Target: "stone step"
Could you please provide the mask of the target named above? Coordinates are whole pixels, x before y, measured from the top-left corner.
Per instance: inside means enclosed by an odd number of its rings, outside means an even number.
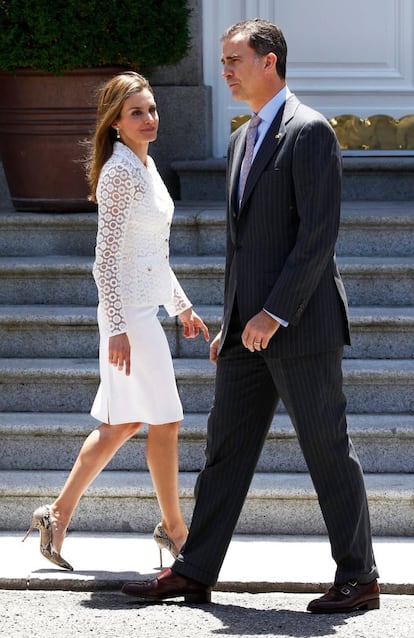
[[[97,305],[97,294],[91,271],[92,265],[92,258],[88,256],[61,255],[42,256],[8,257],[0,257],[0,278],[2,282],[0,290],[0,304],[39,304]]]
[[[81,446],[86,437],[99,423],[87,413],[5,413],[0,413],[0,435],[2,442],[2,452],[0,458],[0,470],[68,470],[72,467]],[[405,414],[348,414],[349,430],[364,471],[370,473],[414,473],[414,416]],[[291,422],[286,413],[280,413],[275,416],[257,466],[257,472],[306,472],[306,466]],[[180,429],[179,452],[181,472],[198,472],[203,468],[205,450],[208,413],[186,413]],[[143,471],[147,470],[145,454],[147,427],[143,426],[140,432],[123,446],[108,466],[108,470]]]
[[[15,359],[0,359],[0,411],[27,412],[86,412],[90,409],[98,384],[98,361],[93,359]],[[410,359],[378,360],[374,359],[356,360],[347,359],[343,361],[344,385],[348,400],[348,411],[358,413],[412,413],[414,409],[414,361]],[[209,361],[202,359],[175,359],[174,364],[179,392],[186,412],[205,412],[210,409],[213,397],[215,368]]]
[[[9,305],[0,306],[0,356],[8,358],[15,357],[19,358],[50,357],[73,357],[96,358],[98,354],[99,340],[97,324],[97,308],[93,306],[65,306],[36,304],[38,305]]]
[[[97,305],[96,287],[91,273],[92,259],[84,256],[39,256],[35,257],[0,257],[0,276],[2,283],[0,290],[0,304],[39,304]],[[339,257],[338,261],[351,305],[394,306],[405,306],[414,304],[414,257]],[[223,299],[224,257],[216,256],[173,256],[171,262],[178,278],[194,304],[221,304]]]
[[[339,268],[345,284],[349,305],[383,306],[405,306],[414,304],[414,257],[385,258],[339,257],[338,262]]]
[[[336,249],[337,255],[364,256],[404,256],[413,254],[414,226],[414,206],[412,201],[343,201],[341,209],[341,225]],[[4,256],[65,255],[76,255],[92,256],[94,252],[96,232],[96,213],[54,214],[30,213],[0,213],[0,254]],[[225,251],[225,209],[224,200],[207,202],[177,202],[172,229],[170,246],[172,255],[223,255]]]
[[[86,213],[70,213],[12,212],[0,212],[0,254],[14,256],[57,255],[93,255],[95,244],[97,224],[97,214],[92,212]]]
[[[408,257],[338,257],[338,263],[345,285],[350,305],[383,306],[405,306],[414,304],[414,256]],[[172,257],[171,262],[178,278],[194,304],[221,304],[223,297],[224,269],[224,258],[216,257],[182,257]]]
[[[341,221],[336,250],[337,255],[348,256],[412,256],[414,243],[414,206],[413,201],[343,201],[341,208]]]
[[[311,481],[306,473],[285,473],[279,474],[257,473],[254,477],[235,533],[288,534],[327,534]],[[76,531],[151,532],[159,518],[159,510],[149,474],[145,472],[104,471],[87,490],[74,515],[70,529]],[[1,471],[0,476],[0,518],[3,530],[25,531],[29,525],[33,510],[40,505],[51,501],[58,493],[66,478],[66,471]],[[367,474],[365,478],[370,508],[373,534],[377,536],[411,536],[414,525],[414,509],[411,504],[414,487],[414,476],[409,474]],[[185,518],[190,522],[194,504],[193,495],[196,473],[180,473],[180,496]]]
[[[392,156],[388,154],[376,153],[361,153],[361,151],[343,151],[343,162],[342,199],[348,201],[368,200],[373,201],[414,201],[414,181],[412,177],[414,169],[414,157],[408,155],[404,156]],[[171,165],[178,175],[180,183],[181,200],[223,200],[225,196],[225,181],[226,159],[206,159],[204,160],[186,160],[174,161]]]
[[[343,201],[341,208],[341,221],[336,250],[337,256],[362,256],[369,257],[412,256],[414,240],[414,205],[412,201]],[[225,251],[225,209],[223,204],[213,202],[208,206],[200,206],[200,202],[177,203],[171,235],[171,255],[223,255]]]
[[[359,151],[344,151],[343,156],[343,171],[342,200],[363,200],[382,201],[387,200],[414,201],[414,182],[413,178],[414,164],[414,157],[409,155],[402,156],[379,153],[371,153],[365,156]]]
[[[414,307],[400,307],[350,306],[349,310],[351,329],[352,345],[344,348],[344,358],[379,359],[391,359],[396,358],[407,359],[414,358]]]
[[[98,336],[96,320],[96,308],[85,306],[56,306],[39,304],[31,305],[0,306],[0,356],[6,358],[67,357],[96,358],[98,354]],[[363,307],[350,307],[352,346],[346,347],[344,357],[349,358],[414,358],[414,308]],[[208,346],[202,338],[188,339],[183,338],[181,325],[178,319],[169,317],[163,308],[160,308],[160,319],[166,333],[172,354],[177,358],[197,358],[208,357]],[[195,308],[207,324],[212,338],[219,330],[222,318],[222,306],[199,306]]]

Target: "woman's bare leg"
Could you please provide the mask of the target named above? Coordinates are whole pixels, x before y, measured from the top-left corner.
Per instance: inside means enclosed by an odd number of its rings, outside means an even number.
[[[62,490],[57,498],[51,506],[51,519],[53,534],[53,544],[55,552],[60,553],[66,531],[75,509],[82,495],[90,484],[109,462],[124,443],[136,433],[140,427],[142,423],[128,423],[116,425],[101,424],[98,428],[91,432],[83,444],[78,456]]]
[[[161,521],[164,529],[179,550],[187,539],[188,530],[180,506],[178,490],[178,434],[180,423],[175,422],[161,425],[150,425],[148,430],[147,449],[147,462],[161,511]]]

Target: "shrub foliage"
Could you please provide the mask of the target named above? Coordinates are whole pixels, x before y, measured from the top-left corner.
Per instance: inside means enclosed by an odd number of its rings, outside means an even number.
[[[188,24],[190,11],[186,0],[33,0],[0,0],[0,70],[13,71],[20,67],[58,74],[66,70],[117,65],[128,66],[145,72],[156,66],[174,64],[180,61],[188,51],[190,37]]]

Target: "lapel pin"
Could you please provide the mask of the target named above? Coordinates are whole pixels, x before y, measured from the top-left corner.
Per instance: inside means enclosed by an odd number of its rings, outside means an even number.
[[[280,139],[281,135],[279,133],[275,135],[275,139],[277,140]]]

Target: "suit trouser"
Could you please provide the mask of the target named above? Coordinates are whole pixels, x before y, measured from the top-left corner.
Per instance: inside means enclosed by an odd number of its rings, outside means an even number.
[[[195,490],[196,501],[188,539],[173,568],[176,572],[209,585],[215,584],[245,499],[278,402],[282,400],[292,421],[314,485],[330,539],[332,555],[337,565],[335,584],[341,584],[355,577],[362,583],[371,581],[378,576],[373,553],[368,505],[361,466],[347,432],[346,401],[342,388],[342,349],[293,358],[279,359],[269,357],[266,351],[251,353],[241,343],[241,331],[233,332],[227,339],[218,358],[214,404],[209,415],[205,466],[198,477]]]

